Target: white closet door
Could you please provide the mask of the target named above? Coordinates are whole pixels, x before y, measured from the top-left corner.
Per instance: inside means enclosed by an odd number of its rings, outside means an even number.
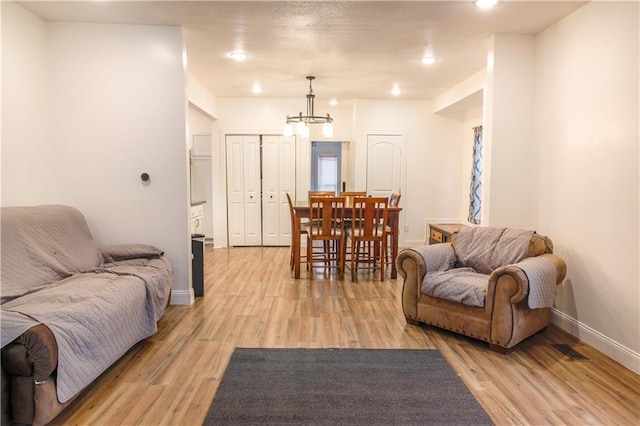
[[[263,216],[262,220],[263,230],[263,245],[270,246],[285,246],[291,243],[291,226],[289,208],[285,193],[287,190],[295,199],[295,137],[263,136],[262,145],[262,155],[263,179],[262,183],[263,197]]]
[[[227,147],[227,173],[229,246],[287,246],[291,241],[290,213],[285,193],[287,190],[295,199],[295,172],[296,154],[295,137],[263,136],[261,147],[259,135],[251,136],[228,135],[226,139]]]
[[[289,192],[294,201],[296,198],[296,141],[294,136],[286,137],[282,136],[280,137],[278,165],[279,181],[278,202],[279,200],[279,230],[278,245],[283,246],[287,246],[291,244],[291,221],[288,203],[285,192]]]
[[[259,136],[243,136],[244,142],[244,188],[245,196],[244,200],[245,208],[245,245],[250,246],[258,246],[262,245],[262,230],[261,221],[262,217],[261,206],[261,173],[260,150],[260,140]]]
[[[275,246],[279,243],[278,239],[280,230],[279,213],[279,198],[278,194],[279,184],[278,162],[279,150],[279,140],[278,136],[263,136],[262,147],[263,181],[263,198],[262,202],[263,210],[262,232],[263,238],[263,245],[268,246]]]
[[[262,245],[261,214],[260,155],[260,145],[259,136],[228,135],[226,139],[227,149],[227,180],[229,245],[234,246]]]
[[[244,149],[243,136],[226,136],[227,164],[227,181],[228,211],[228,223],[229,245],[234,246],[241,246],[245,245],[245,217],[244,194]]]

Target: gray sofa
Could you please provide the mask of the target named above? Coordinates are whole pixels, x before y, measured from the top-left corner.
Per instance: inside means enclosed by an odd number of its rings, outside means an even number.
[[[1,296],[2,366],[2,424],[21,423],[40,425],[48,423],[74,399],[81,391],[138,342],[157,332],[157,323],[167,307],[173,278],[173,267],[161,250],[149,245],[132,244],[98,247],[94,241],[83,215],[75,208],[59,205],[2,208]]]

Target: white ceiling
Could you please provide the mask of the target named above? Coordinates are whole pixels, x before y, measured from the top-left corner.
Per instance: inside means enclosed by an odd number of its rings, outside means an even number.
[[[396,82],[402,91],[400,99],[431,99],[485,67],[488,38],[493,34],[536,34],[583,5],[585,1],[503,1],[490,11],[478,9],[472,1],[165,1],[104,1],[23,1],[18,3],[45,20],[56,21],[167,25],[182,25],[185,29],[189,71],[219,97],[252,97],[252,84],[258,82],[263,90],[261,97],[304,97],[308,90],[307,74],[316,76],[313,86],[317,104],[325,104],[331,98],[344,101],[357,98],[393,98],[389,91]],[[234,49],[244,49],[249,58],[240,64],[227,57]],[[440,58],[436,64],[427,67],[419,61],[428,52]]]

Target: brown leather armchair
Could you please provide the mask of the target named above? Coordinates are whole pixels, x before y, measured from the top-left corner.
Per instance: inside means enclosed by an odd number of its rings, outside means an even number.
[[[488,342],[491,349],[507,354],[521,341],[543,329],[549,324],[555,288],[566,276],[566,263],[554,254],[551,240],[532,231],[511,230],[504,228],[477,227],[464,229],[453,235],[451,243],[430,245],[401,251],[396,260],[398,271],[404,281],[402,296],[402,305],[407,322],[416,325],[421,323],[428,324]]]

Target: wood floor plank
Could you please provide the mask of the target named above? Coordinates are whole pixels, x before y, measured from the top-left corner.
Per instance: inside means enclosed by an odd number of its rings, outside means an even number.
[[[338,280],[335,272],[315,271],[312,281],[303,267],[302,279],[295,279],[289,268],[289,247],[258,247],[214,249],[207,246],[205,256],[205,294],[191,306],[170,306],[158,325],[158,333],[135,346],[99,378],[51,424],[59,425],[200,425],[203,420],[235,347],[305,347],[438,349],[474,395],[496,424],[597,425],[640,425],[640,377],[553,326],[522,343],[509,356],[491,352],[485,343],[432,327],[418,327],[406,324],[401,305],[401,279],[379,281],[378,275],[363,271],[355,283],[351,282],[350,272],[346,272],[344,281]],[[589,359],[582,361],[573,361],[553,347],[553,343],[569,344]]]

